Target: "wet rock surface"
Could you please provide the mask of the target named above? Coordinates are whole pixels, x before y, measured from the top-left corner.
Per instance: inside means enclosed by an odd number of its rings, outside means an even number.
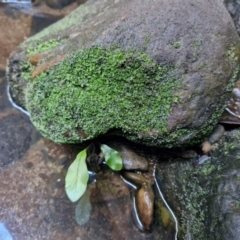
[[[10,60],[9,69],[9,81],[11,82],[13,95],[22,105],[27,106],[32,115],[32,121],[43,134],[57,142],[81,142],[105,133],[109,130],[119,129],[123,131],[117,133],[137,142],[144,142],[151,145],[161,145],[173,146],[198,142],[210,133],[220,116],[226,103],[229,92],[239,74],[239,38],[234,25],[229,14],[221,1],[201,1],[178,3],[178,1],[141,1],[141,5],[135,1],[93,1],[89,0],[65,19],[24,42]],[[72,98],[67,94],[72,91],[61,91],[62,97],[58,101],[54,100],[54,112],[44,107],[50,104],[45,96],[58,94],[57,86],[59,85],[58,74],[62,71],[61,78],[66,90],[73,83],[72,93],[78,92],[77,96],[86,95],[78,101],[83,105],[65,104],[64,98]],[[105,74],[114,87],[115,82],[129,81],[125,87],[121,85],[125,91],[118,90],[100,82],[97,88],[98,94],[90,87],[92,76],[96,76],[97,81]],[[154,75],[140,90],[133,80],[141,75],[140,79],[146,79],[140,74],[150,71]],[[142,57],[133,55],[126,57],[124,53],[134,49],[145,54],[150,58],[150,63],[146,65]],[[80,70],[76,67],[81,58],[92,68],[89,77],[84,69]],[[156,66],[167,67],[167,75],[156,75]],[[112,55],[116,62],[116,68],[106,64]],[[26,102],[22,101],[23,95],[22,90],[28,82]],[[127,67],[133,68],[131,72],[136,72],[135,76],[124,74]],[[33,63],[29,57],[32,52],[40,60]],[[115,46],[121,50],[121,54],[108,50]],[[106,107],[103,97],[107,90],[109,97]],[[138,73],[134,66],[139,63],[143,72]],[[45,78],[47,73],[49,86],[42,84]],[[40,49],[41,44],[48,46],[46,50]],[[25,81],[27,77],[35,79],[33,81]],[[96,45],[101,48],[90,51]],[[82,49],[76,56],[71,54]],[[84,80],[77,76],[82,76],[84,72]],[[54,121],[56,115],[60,115],[58,119]],[[127,98],[126,92],[132,93]],[[159,82],[159,78],[167,80]],[[92,100],[84,102],[88,97]],[[72,82],[65,79],[74,79]],[[21,75],[21,70],[26,72]],[[129,89],[130,83],[133,89]],[[134,96],[135,100],[129,97]],[[43,106],[38,107],[42,102]],[[68,115],[68,120],[64,119]]]
[[[129,146],[125,146],[121,144],[115,143],[111,143],[108,145],[117,151],[118,151],[121,156],[123,160],[123,168],[126,170],[136,170],[147,171],[149,166],[148,165],[148,160],[144,157],[134,152]]]
[[[124,183],[119,174],[115,173],[106,169],[99,173],[96,177],[96,181],[89,184],[87,191],[81,200],[74,204],[70,202],[66,195],[64,187],[64,180],[67,168],[78,152],[80,151],[79,146],[64,146],[56,144],[48,140],[40,139],[36,144],[32,145],[20,160],[0,169],[0,179],[1,183],[0,192],[1,196],[0,203],[1,208],[0,213],[0,219],[5,225],[11,234],[16,239],[90,239],[171,239],[172,231],[162,231],[161,222],[155,220],[152,234],[141,233],[134,225],[132,219],[132,205],[131,190],[126,183]]]
[[[119,175],[105,169],[97,175],[97,181],[88,186],[87,197],[73,205],[67,198],[64,189],[64,179],[68,166],[82,147],[78,146],[67,146],[56,144],[48,140],[41,139],[34,144],[21,158],[1,168],[0,175],[1,186],[0,193],[2,197],[0,201],[1,208],[0,219],[5,225],[13,237],[19,239],[30,239],[34,238],[41,239],[84,239],[88,237],[103,239],[157,239],[172,240],[174,235],[174,225],[160,198],[155,191],[155,215],[152,234],[141,233],[134,225],[131,216],[132,208],[131,189],[123,182]],[[238,239],[239,215],[239,198],[238,194],[239,182],[239,167],[238,152],[240,131],[236,130],[225,135],[219,144],[219,151],[213,152],[211,158],[200,165],[197,156],[191,159],[181,158],[182,153],[178,150],[161,150],[154,148],[143,147],[124,141],[115,143],[133,149],[133,154],[144,156],[149,160],[158,161],[157,172],[157,179],[166,198],[179,220],[181,239],[204,239]],[[84,214],[85,219],[79,220],[79,214]]]
[[[32,144],[38,139],[40,138],[40,135],[35,129],[32,125],[29,118],[18,111],[13,109],[0,113],[0,153],[1,151],[0,158],[0,168],[4,167],[4,166],[20,159],[30,146]]]
[[[239,209],[240,200],[239,195],[239,176],[240,172],[239,149],[239,139],[240,133],[239,129],[225,133],[224,137],[218,143],[218,149],[212,152],[210,157],[203,163],[199,162],[199,157],[192,158],[191,160],[185,161],[182,159],[170,158],[168,162],[163,162],[158,166],[157,173],[163,191],[167,200],[177,216],[180,224],[180,234],[182,239],[195,239],[199,240],[204,239],[239,239],[240,212]]]
[[[6,93],[6,80],[1,77],[0,82],[0,183],[0,225],[0,236],[2,236],[2,222],[14,239],[68,239],[73,240],[88,239],[89,235],[92,239],[155,239],[170,240],[174,239],[174,225],[162,201],[155,191],[155,215],[152,234],[142,233],[134,226],[131,215],[132,207],[131,190],[122,180],[119,175],[105,169],[97,177],[97,182],[89,185],[86,195],[79,203],[73,204],[67,199],[64,188],[64,180],[67,168],[83,146],[77,146],[56,144],[46,139],[39,139],[40,135],[36,131],[26,116],[17,110],[13,109]],[[172,150],[167,149],[162,150],[131,144],[125,140],[122,145],[132,150],[131,156],[141,156],[149,160],[158,161],[157,172],[157,178],[164,195],[177,216],[180,226],[180,239],[194,239],[239,240],[240,219],[239,200],[240,167],[239,162],[240,148],[239,144],[240,134],[239,129],[226,133],[218,144],[219,148],[203,161],[198,158],[195,150],[181,151],[180,149]],[[3,43],[12,45],[7,52],[1,52],[7,56],[13,47],[12,42],[15,36],[5,37]],[[1,62],[1,76],[4,76],[5,58]],[[11,33],[19,34],[15,27]],[[78,217],[84,213],[85,218]],[[0,45],[4,49],[6,45]]]

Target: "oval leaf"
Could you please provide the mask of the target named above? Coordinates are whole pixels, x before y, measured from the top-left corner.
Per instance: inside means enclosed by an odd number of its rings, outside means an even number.
[[[72,202],[75,202],[81,198],[85,191],[87,186],[87,184],[89,177],[88,171],[86,163],[86,155],[87,157],[86,148],[79,153],[74,161],[70,166],[67,172],[65,180],[65,188],[67,195]]]
[[[121,157],[119,153],[115,150],[111,148],[104,144],[101,144],[101,149],[105,159],[106,163],[112,170],[119,171],[121,170],[123,166],[123,162]]]

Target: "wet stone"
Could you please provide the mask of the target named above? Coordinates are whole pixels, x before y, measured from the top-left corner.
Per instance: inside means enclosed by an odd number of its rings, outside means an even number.
[[[0,172],[0,178],[1,184],[0,191],[0,195],[6,198],[0,198],[0,215],[7,225],[10,232],[14,238],[19,239],[63,239],[76,240],[77,238],[84,239],[116,239],[157,240],[166,240],[161,231],[160,222],[154,222],[153,232],[148,235],[141,233],[133,223],[132,218],[132,209],[131,188],[121,179],[120,175],[109,170],[105,169],[96,176],[96,181],[89,184],[88,189],[89,196],[84,200],[84,198],[76,203],[71,203],[66,195],[64,185],[59,184],[63,182],[66,172],[66,167],[62,165],[60,160],[63,153],[69,156],[73,155],[73,159],[67,159],[70,163],[74,158],[76,145],[72,149],[68,146],[65,148],[58,144],[41,139],[31,147],[24,155],[20,161],[15,162],[7,168]],[[48,155],[54,152],[53,157],[49,162]],[[32,164],[31,168],[26,168],[30,161]],[[45,154],[42,153],[44,148]]]
[[[0,113],[0,153],[1,151],[0,158],[0,167],[2,167],[20,159],[30,146],[32,144],[37,140],[34,136],[36,132],[35,128],[32,125],[28,117],[24,115],[16,110],[11,110]],[[39,138],[40,135],[38,135],[38,139]]]
[[[123,168],[126,170],[136,170],[147,171],[149,166],[148,165],[148,159],[147,159],[134,151],[130,148],[121,144],[119,144],[113,143],[112,146],[114,149],[118,151],[121,156],[123,160]],[[111,143],[110,144],[111,146]]]

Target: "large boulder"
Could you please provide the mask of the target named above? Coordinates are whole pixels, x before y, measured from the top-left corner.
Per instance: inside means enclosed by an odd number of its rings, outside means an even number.
[[[90,0],[64,19],[25,41],[9,59],[8,76],[14,100],[29,111],[33,123],[44,135],[57,142],[66,143],[78,143],[105,134],[115,134],[122,135],[133,141],[151,145],[166,146],[170,147],[197,143],[209,134],[217,122],[225,106],[229,94],[239,75],[240,44],[238,35],[230,16],[221,1],[207,0],[148,0],[121,0],[117,1],[107,0]]]

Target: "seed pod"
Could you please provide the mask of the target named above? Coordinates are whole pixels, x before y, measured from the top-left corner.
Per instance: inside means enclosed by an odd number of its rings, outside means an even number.
[[[140,186],[145,183],[151,184],[149,179],[148,179],[144,176],[143,175],[131,172],[122,172],[122,177],[128,181],[129,181],[134,184],[140,185]]]
[[[146,183],[144,183],[140,189],[136,192],[136,211],[138,215],[138,218],[143,227],[143,230],[150,230],[153,221],[154,205],[154,194],[150,184]]]

